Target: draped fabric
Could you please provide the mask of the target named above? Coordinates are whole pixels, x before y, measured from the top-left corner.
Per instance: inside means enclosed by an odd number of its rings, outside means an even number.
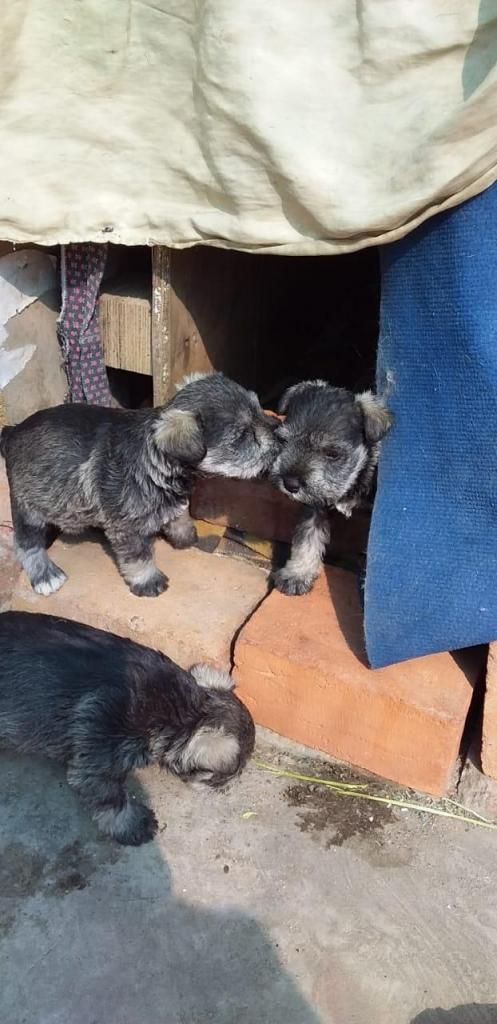
[[[0,64],[0,239],[44,244],[115,241],[131,245],[161,243],[181,247],[204,242],[248,251],[290,254],[334,254],[400,238],[432,214],[476,194],[497,179],[497,12],[494,0],[276,0],[67,0],[11,0],[0,5],[2,57]]]

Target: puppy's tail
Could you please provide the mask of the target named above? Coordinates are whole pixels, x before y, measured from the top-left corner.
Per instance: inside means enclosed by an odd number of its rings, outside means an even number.
[[[0,455],[5,458],[6,450],[6,444],[7,438],[13,428],[9,426],[5,426],[0,429]]]

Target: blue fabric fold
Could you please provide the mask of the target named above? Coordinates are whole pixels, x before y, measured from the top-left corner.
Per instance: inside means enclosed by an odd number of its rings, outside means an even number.
[[[382,285],[377,385],[395,416],[394,426],[384,442],[380,460],[377,493],[370,532],[364,602],[366,647],[371,667],[379,667],[434,652],[457,649],[497,639],[497,189],[496,185],[455,209],[435,217],[407,237],[381,249]]]

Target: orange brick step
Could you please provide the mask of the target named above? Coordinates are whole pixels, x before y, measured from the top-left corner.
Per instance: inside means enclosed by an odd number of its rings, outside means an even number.
[[[235,647],[235,671],[240,695],[249,707],[257,723],[287,737],[396,782],[438,796],[448,792],[472,695],[472,689],[482,665],[472,652],[455,660],[450,654],[440,654],[373,671],[367,667],[363,644],[361,611],[355,575],[336,569],[326,569],[311,594],[293,599],[274,592],[260,606],[240,632]]]
[[[486,688],[484,702],[482,736],[481,764],[484,774],[497,780],[497,642],[489,645],[486,680]]]

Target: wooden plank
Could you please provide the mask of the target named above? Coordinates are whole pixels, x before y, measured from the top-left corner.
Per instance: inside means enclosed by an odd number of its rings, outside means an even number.
[[[217,369],[251,386],[255,386],[257,378],[257,345],[261,330],[260,280],[262,264],[250,255],[200,246],[174,251],[171,257],[171,295],[170,312],[171,334],[171,375],[175,382],[187,373]]]
[[[3,397],[0,391],[0,428],[8,424],[7,414]]]
[[[228,349],[237,362],[243,355],[243,346],[233,346],[232,337],[240,334],[239,312],[240,298],[237,288],[234,303],[231,297],[231,263],[222,253],[222,266],[212,251],[199,248],[183,251],[171,251],[165,246],[152,247],[152,282],[146,268],[120,276],[103,288],[99,304],[99,317],[105,362],[110,367],[152,375],[154,404],[161,404],[173,394],[177,383],[187,374],[196,371],[208,371],[216,367],[225,368],[224,356]],[[198,324],[206,335],[205,341]]]
[[[259,392],[264,403],[274,408],[284,388],[301,379],[322,377],[340,386],[363,390],[373,383],[377,333],[379,278],[377,253],[368,250],[341,258],[260,256],[199,246],[179,251],[157,246],[152,248],[152,287],[150,283],[149,252],[136,251],[135,272],[141,274],[151,295],[150,345],[145,345],[145,325],[132,322],[137,349],[125,364],[122,350],[118,349],[110,364],[140,371],[153,374],[155,405],[166,401],[174,392],[176,383],[187,373],[217,369]],[[134,250],[123,256],[129,277]],[[144,362],[150,352],[150,366]]]
[[[179,383],[186,374],[197,372],[209,372],[215,367],[207,351],[206,346],[191,312],[180,298],[176,290],[179,274],[182,268],[178,266],[179,253],[174,253],[172,257],[171,319],[171,378],[174,384]],[[202,285],[200,279],[197,284]]]
[[[153,382],[153,400],[155,406],[164,403],[174,390],[174,385],[171,372],[171,342],[170,319],[171,293],[171,252],[167,246],[153,246],[152,251],[152,295],[151,340],[152,368]]]
[[[104,358],[106,366],[148,375],[152,375],[151,330],[151,283],[149,275],[133,276],[128,280],[119,280],[105,287],[100,296],[99,305],[99,320]]]

